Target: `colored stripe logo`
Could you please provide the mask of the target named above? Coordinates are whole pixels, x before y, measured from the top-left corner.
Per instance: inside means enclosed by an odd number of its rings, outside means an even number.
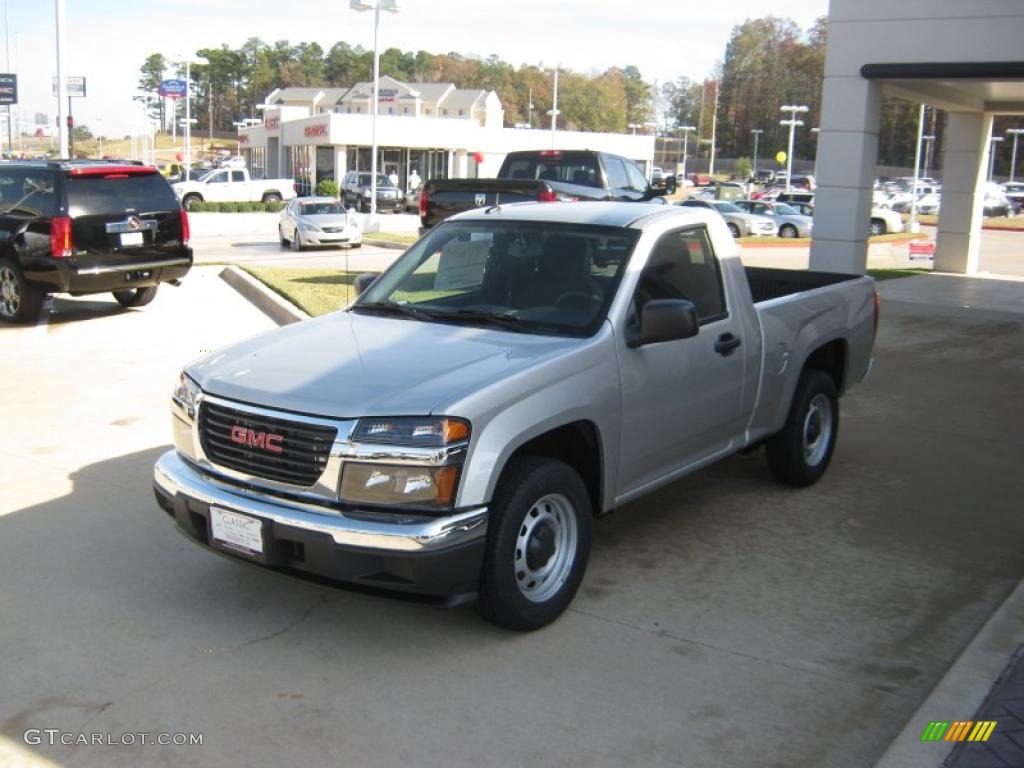
[[[950,741],[958,741],[983,742],[988,740],[997,725],[997,721],[931,721],[921,736],[921,742]]]

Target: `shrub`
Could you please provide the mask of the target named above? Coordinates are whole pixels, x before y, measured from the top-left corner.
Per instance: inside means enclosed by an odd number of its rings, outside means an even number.
[[[752,164],[750,158],[744,157],[738,157],[735,163],[735,175],[740,181],[745,182],[752,176]]]
[[[326,179],[319,182],[316,186],[315,191],[317,196],[338,197],[338,184],[332,179]]]

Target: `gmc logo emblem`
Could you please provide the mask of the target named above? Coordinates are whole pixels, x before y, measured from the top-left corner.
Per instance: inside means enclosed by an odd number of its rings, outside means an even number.
[[[237,425],[231,428],[230,438],[234,443],[277,453],[283,453],[281,445],[284,436],[262,432],[255,432],[251,429]]]

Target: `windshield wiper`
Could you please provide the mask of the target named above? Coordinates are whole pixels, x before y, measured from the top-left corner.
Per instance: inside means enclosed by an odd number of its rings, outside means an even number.
[[[400,304],[393,302],[378,301],[374,302],[360,303],[353,305],[352,310],[369,310],[399,316],[409,317],[417,320],[426,321],[430,321],[434,318],[432,314],[405,304]]]
[[[520,332],[524,330],[524,319],[506,313],[468,309],[459,309],[453,312],[438,311],[430,313],[432,318],[441,321],[456,321],[479,322],[490,324],[505,329]]]

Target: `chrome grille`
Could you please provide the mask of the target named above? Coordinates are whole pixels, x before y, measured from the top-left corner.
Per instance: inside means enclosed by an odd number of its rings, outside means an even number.
[[[299,486],[313,486],[324,472],[337,431],[334,427],[316,425],[252,413],[205,401],[201,404],[199,416],[199,434],[203,451],[211,462],[251,476]],[[232,430],[237,427],[258,437],[255,442],[265,442],[266,435],[279,435],[281,449],[279,453],[244,442],[235,442],[232,438]],[[259,434],[265,436],[263,441],[258,440]]]

